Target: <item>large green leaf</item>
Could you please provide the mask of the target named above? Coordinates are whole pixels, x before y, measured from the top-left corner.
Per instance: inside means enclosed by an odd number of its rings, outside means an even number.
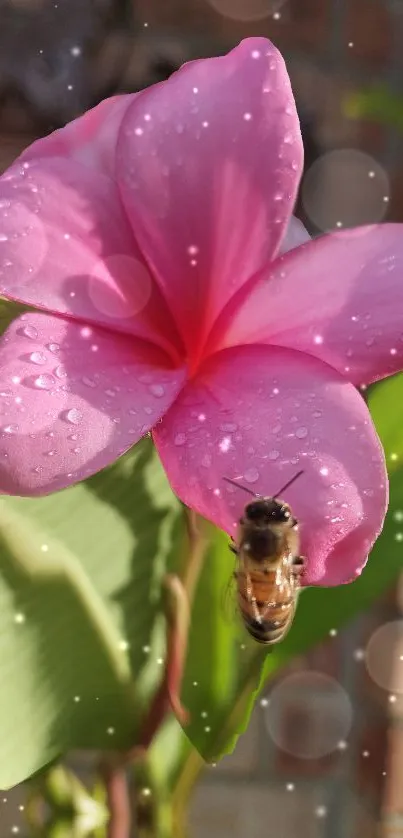
[[[164,635],[161,614],[161,584],[169,554],[176,553],[181,507],[171,492],[151,442],[148,438],[109,469],[70,490],[41,499],[2,498],[0,502],[0,637],[2,682],[0,692],[0,785],[5,788],[25,778],[62,751],[74,747],[126,747],[136,741],[138,721],[161,676],[160,656],[163,652]]]

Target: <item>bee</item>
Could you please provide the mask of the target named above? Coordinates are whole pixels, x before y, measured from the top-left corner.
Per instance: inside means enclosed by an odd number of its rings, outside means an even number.
[[[253,495],[255,499],[246,505],[239,523],[237,537],[229,546],[238,558],[238,565],[233,575],[236,581],[238,606],[247,631],[258,642],[271,647],[283,639],[290,628],[294,618],[301,576],[304,572],[305,560],[299,553],[298,521],[292,513],[290,506],[278,497],[298,479],[303,472],[299,471],[276,495],[266,497],[256,493],[229,478],[223,479]]]

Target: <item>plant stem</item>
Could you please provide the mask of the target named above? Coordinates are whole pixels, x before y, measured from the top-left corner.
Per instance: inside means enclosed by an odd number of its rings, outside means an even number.
[[[130,838],[132,822],[131,806],[127,782],[125,763],[115,757],[109,758],[105,757],[100,766],[100,773],[104,781],[107,799],[108,810],[110,815],[107,830],[107,838]]]
[[[184,564],[180,575],[168,574],[164,580],[166,591],[165,611],[167,626],[167,646],[165,670],[162,681],[143,723],[138,742],[126,752],[104,760],[100,766],[105,784],[110,818],[108,828],[108,838],[129,838],[131,825],[131,808],[126,773],[126,766],[133,761],[137,766],[137,787],[143,771],[147,774],[146,757],[149,748],[169,712],[173,711],[179,722],[184,726],[188,720],[188,714],[181,702],[180,695],[187,651],[190,617],[190,610],[208,541],[207,537],[198,524],[196,513],[186,507],[187,547]],[[160,802],[150,783],[141,786],[136,796],[136,825],[138,838],[154,836],[157,827]]]

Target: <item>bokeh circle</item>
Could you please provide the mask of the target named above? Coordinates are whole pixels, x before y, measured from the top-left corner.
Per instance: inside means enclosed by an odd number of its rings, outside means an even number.
[[[353,149],[339,149],[327,153],[318,158],[307,171],[303,179],[301,195],[305,213],[317,228],[323,232],[343,230],[377,223],[383,219],[388,209],[390,191],[388,175],[379,163],[366,153]]]
[[[395,694],[403,694],[403,620],[396,620],[387,623],[378,628],[372,635],[367,645],[365,655],[365,665],[372,680],[382,688]]]
[[[314,671],[305,671],[289,675],[271,690],[268,706],[264,710],[266,728],[275,745],[295,757],[306,759],[318,759],[327,755],[338,749],[340,741],[345,741],[349,733],[352,722],[352,705],[347,693],[336,680],[322,673]]]

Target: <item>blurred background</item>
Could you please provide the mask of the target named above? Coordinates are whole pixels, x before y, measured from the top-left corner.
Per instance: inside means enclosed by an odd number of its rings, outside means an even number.
[[[243,37],[255,34],[268,36],[281,50],[287,62],[301,119],[306,153],[305,173],[298,201],[298,214],[312,233],[385,220],[403,221],[403,32],[403,0],[57,0],[0,0],[0,171],[4,170],[26,146],[113,94],[138,90],[169,76],[183,61],[225,52]],[[331,631],[327,641],[283,671],[258,702],[247,730],[232,755],[202,773],[191,801],[190,838],[393,838],[403,835],[403,678],[396,663],[403,660],[403,596],[398,583],[366,613],[341,631]],[[29,835],[22,819],[27,790],[18,787],[0,797],[0,836]],[[92,760],[73,755],[73,765],[85,779]],[[403,513],[396,517],[396,540],[403,540],[398,525]]]

